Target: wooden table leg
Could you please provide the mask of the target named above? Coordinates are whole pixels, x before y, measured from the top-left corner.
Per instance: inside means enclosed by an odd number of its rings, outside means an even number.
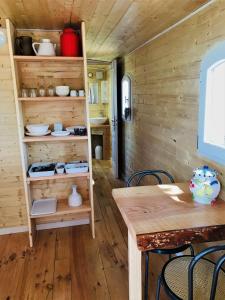
[[[141,260],[141,252],[137,247],[137,243],[131,235],[129,231],[128,232],[128,250],[129,270],[129,300],[141,300],[142,298],[142,279]]]

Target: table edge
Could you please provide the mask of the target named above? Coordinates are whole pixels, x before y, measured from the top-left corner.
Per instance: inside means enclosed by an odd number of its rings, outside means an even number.
[[[200,243],[218,241],[225,240],[225,225],[214,225],[197,227],[185,229],[171,230],[159,232],[142,234],[136,234],[137,245],[139,250],[144,251],[150,250],[158,248],[173,248],[177,247],[181,245],[193,243]]]

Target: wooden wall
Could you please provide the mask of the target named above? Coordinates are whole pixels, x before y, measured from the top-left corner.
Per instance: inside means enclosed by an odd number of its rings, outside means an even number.
[[[208,50],[218,42],[225,40],[225,1],[217,1],[190,19],[144,47],[137,50],[132,54],[125,57],[124,62],[125,71],[133,77],[133,97],[134,121],[123,125],[124,147],[123,151],[124,161],[123,170],[126,176],[135,170],[147,168],[158,168],[167,170],[175,176],[176,181],[190,180],[193,168],[205,164],[209,164],[220,172],[220,179],[224,187],[221,195],[225,200],[225,168],[199,156],[197,152],[197,137],[198,115],[200,62]]]
[[[0,47],[0,228],[18,226],[27,224],[27,220],[25,203],[23,189],[23,183],[19,149],[15,109],[13,87],[10,64],[8,45],[3,46],[5,47]]]

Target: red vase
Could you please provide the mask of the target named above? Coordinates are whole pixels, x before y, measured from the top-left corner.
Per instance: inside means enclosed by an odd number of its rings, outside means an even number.
[[[64,56],[79,56],[80,44],[80,40],[79,35],[76,34],[72,28],[67,28],[63,30],[63,32],[60,37],[60,41],[61,55]]]

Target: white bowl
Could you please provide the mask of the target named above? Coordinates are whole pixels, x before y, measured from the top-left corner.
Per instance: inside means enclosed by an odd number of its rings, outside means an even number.
[[[70,87],[68,86],[56,86],[56,94],[59,96],[68,96],[70,92]]]
[[[34,134],[43,134],[47,132],[49,127],[49,125],[47,124],[30,124],[26,125],[27,130],[31,133]]]

